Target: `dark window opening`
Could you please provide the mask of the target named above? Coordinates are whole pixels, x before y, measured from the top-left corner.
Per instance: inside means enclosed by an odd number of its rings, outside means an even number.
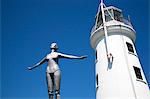
[[[97,24],[96,28],[99,28],[103,23],[102,14],[101,10],[96,17],[97,21]],[[111,16],[110,15],[110,14],[113,15],[112,9],[108,9],[110,10],[107,10],[104,11],[105,15],[105,21],[107,22],[112,20]],[[110,13],[107,12],[109,11]]]
[[[98,73],[96,76],[96,83],[98,87]]]
[[[97,59],[97,49],[95,55],[96,61]]]
[[[107,23],[108,21],[111,21],[113,19],[111,18],[112,12],[110,8],[109,10],[106,10],[104,12],[105,13],[105,19]],[[110,11],[108,12],[108,11]],[[109,13],[110,12],[110,13]],[[111,14],[111,15],[110,14]]]
[[[122,22],[123,20],[123,16],[121,12],[117,10],[114,10],[114,16],[115,20]]]
[[[137,78],[143,80],[141,73],[141,72],[140,68],[133,66],[134,68],[135,73]]]
[[[126,42],[129,52],[135,53],[134,52],[133,45],[127,42]]]

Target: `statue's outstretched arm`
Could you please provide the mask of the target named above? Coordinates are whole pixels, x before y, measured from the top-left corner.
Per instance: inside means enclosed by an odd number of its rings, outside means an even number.
[[[32,67],[28,67],[28,70],[31,70],[39,66],[45,62],[46,62],[46,58],[45,56],[42,60],[33,66]]]
[[[58,52],[59,56],[59,57],[63,58],[74,59],[83,59],[88,57],[86,56],[78,56],[70,55],[59,53]]]

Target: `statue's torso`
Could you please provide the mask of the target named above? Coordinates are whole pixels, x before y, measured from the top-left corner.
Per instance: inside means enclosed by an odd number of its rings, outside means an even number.
[[[57,52],[53,52],[49,54],[46,56],[46,58],[48,61],[47,72],[49,73],[53,73],[58,70],[59,70],[58,61],[58,56],[59,56]]]

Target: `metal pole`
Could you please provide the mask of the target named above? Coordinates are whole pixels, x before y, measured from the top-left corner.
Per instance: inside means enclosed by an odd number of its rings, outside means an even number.
[[[110,54],[108,47],[108,36],[106,24],[105,15],[103,5],[103,0],[101,0],[100,6],[101,5],[102,19],[103,23],[104,31],[105,36],[106,48],[107,55]]]

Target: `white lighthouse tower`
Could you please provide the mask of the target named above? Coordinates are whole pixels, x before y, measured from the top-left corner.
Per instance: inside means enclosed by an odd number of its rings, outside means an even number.
[[[125,20],[122,14],[122,10],[112,6],[106,7],[103,2],[104,1],[101,1],[96,17],[95,25],[94,26],[91,32],[91,36],[90,39],[92,48],[95,49],[96,59],[95,63],[96,75],[96,99],[150,99],[150,91],[148,87],[148,84],[146,80],[137,54],[136,51],[134,44],[135,43],[136,33],[133,27],[129,21]]]

